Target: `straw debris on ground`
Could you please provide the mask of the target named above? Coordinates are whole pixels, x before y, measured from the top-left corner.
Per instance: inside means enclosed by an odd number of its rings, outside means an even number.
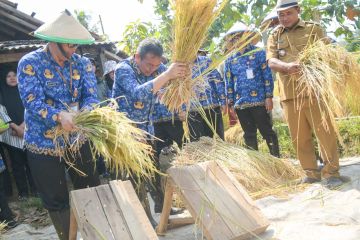
[[[294,181],[302,177],[302,171],[289,160],[283,159],[279,159],[267,154],[261,153],[257,151],[249,150],[237,145],[228,143],[218,139],[213,139],[206,137],[202,137],[199,141],[186,144],[177,157],[174,163],[175,166],[180,166],[196,164],[196,163],[215,160],[225,165],[234,175],[239,182],[252,194],[258,196],[262,195],[262,191],[266,191],[269,195],[277,189],[282,188],[282,192],[288,186],[295,186]]]

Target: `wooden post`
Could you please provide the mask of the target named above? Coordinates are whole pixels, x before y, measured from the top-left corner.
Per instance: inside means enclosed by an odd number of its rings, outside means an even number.
[[[69,236],[69,240],[76,240],[77,236],[77,227],[78,229],[76,218],[74,213],[72,209],[70,209],[70,223]]]
[[[164,200],[162,212],[160,218],[159,224],[156,229],[156,233],[159,235],[164,235],[166,231],[168,226],[168,222],[171,210],[172,204],[172,199],[174,188],[174,187],[173,183],[169,177],[168,176],[166,183],[165,191],[164,196]]]

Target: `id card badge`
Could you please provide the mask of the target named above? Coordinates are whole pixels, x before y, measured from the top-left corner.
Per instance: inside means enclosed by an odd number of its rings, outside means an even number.
[[[80,108],[79,110],[79,103],[77,102],[73,102],[75,103],[71,103],[70,106],[71,110],[75,112],[79,112]]]
[[[247,79],[253,79],[254,78],[254,74],[253,69],[249,68],[246,70],[246,73]]]

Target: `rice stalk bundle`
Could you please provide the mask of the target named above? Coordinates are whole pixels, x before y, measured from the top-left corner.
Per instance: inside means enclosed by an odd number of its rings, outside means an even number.
[[[229,168],[239,182],[252,194],[258,194],[264,189],[276,189],[287,184],[303,176],[300,169],[296,167],[288,160],[276,158],[270,155],[264,154],[257,151],[249,150],[234,144],[227,143],[218,139],[213,139],[206,137],[202,137],[199,141],[186,144],[175,160],[174,165],[179,166],[191,165],[202,162],[215,160]]]
[[[85,139],[89,141],[94,162],[101,155],[108,167],[113,172],[117,174],[120,172],[130,173],[140,179],[143,177],[151,177],[156,170],[152,160],[153,151],[151,146],[147,144],[148,133],[136,127],[136,123],[129,119],[125,113],[116,111],[117,105],[115,101],[112,101],[113,108],[109,106],[101,107],[96,107],[92,110],[86,110],[76,113],[74,117],[74,122],[76,126],[75,130],[70,134],[66,132],[61,128],[57,128],[55,135],[56,148],[60,155],[71,165],[73,164],[70,159],[76,155]],[[68,147],[66,151],[62,150],[64,145]]]
[[[172,61],[186,63],[190,65],[193,64],[197,56],[198,51],[205,41],[210,27],[225,5],[229,0],[225,0],[220,4],[218,4],[218,0],[173,0],[173,6],[175,14],[173,22],[174,30],[174,37]],[[197,81],[192,81],[191,76],[184,79],[178,79],[171,81],[169,85],[165,88],[164,94],[161,101],[167,106],[170,111],[175,112],[180,111],[184,103],[188,104],[191,97],[194,96],[193,85]]]
[[[235,124],[237,125],[233,126],[227,130],[226,130],[224,134],[225,134],[225,140],[226,142],[242,146],[244,144],[243,135],[243,131],[240,125],[239,124]]]
[[[325,128],[328,129],[327,120],[329,118],[333,126],[335,126],[335,117],[347,116],[353,107],[354,110],[360,101],[360,95],[358,91],[360,88],[360,66],[355,55],[349,52],[344,48],[340,46],[326,43],[322,41],[318,41],[310,45],[299,55],[299,61],[301,69],[297,88],[300,98],[307,97],[319,105],[322,116],[322,122]]]
[[[4,220],[3,222],[0,222],[0,238],[1,240],[1,235],[4,233],[7,226],[7,224]]]

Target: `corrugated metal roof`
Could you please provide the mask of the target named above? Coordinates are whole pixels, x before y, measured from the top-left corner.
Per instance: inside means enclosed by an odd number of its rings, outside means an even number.
[[[6,41],[0,42],[0,52],[11,51],[26,50],[30,50],[37,49],[43,47],[46,43],[46,41],[40,40],[18,40],[14,41]],[[116,44],[118,43],[115,41],[104,41],[102,42],[96,42],[92,44],[86,45],[87,46],[102,46]]]

